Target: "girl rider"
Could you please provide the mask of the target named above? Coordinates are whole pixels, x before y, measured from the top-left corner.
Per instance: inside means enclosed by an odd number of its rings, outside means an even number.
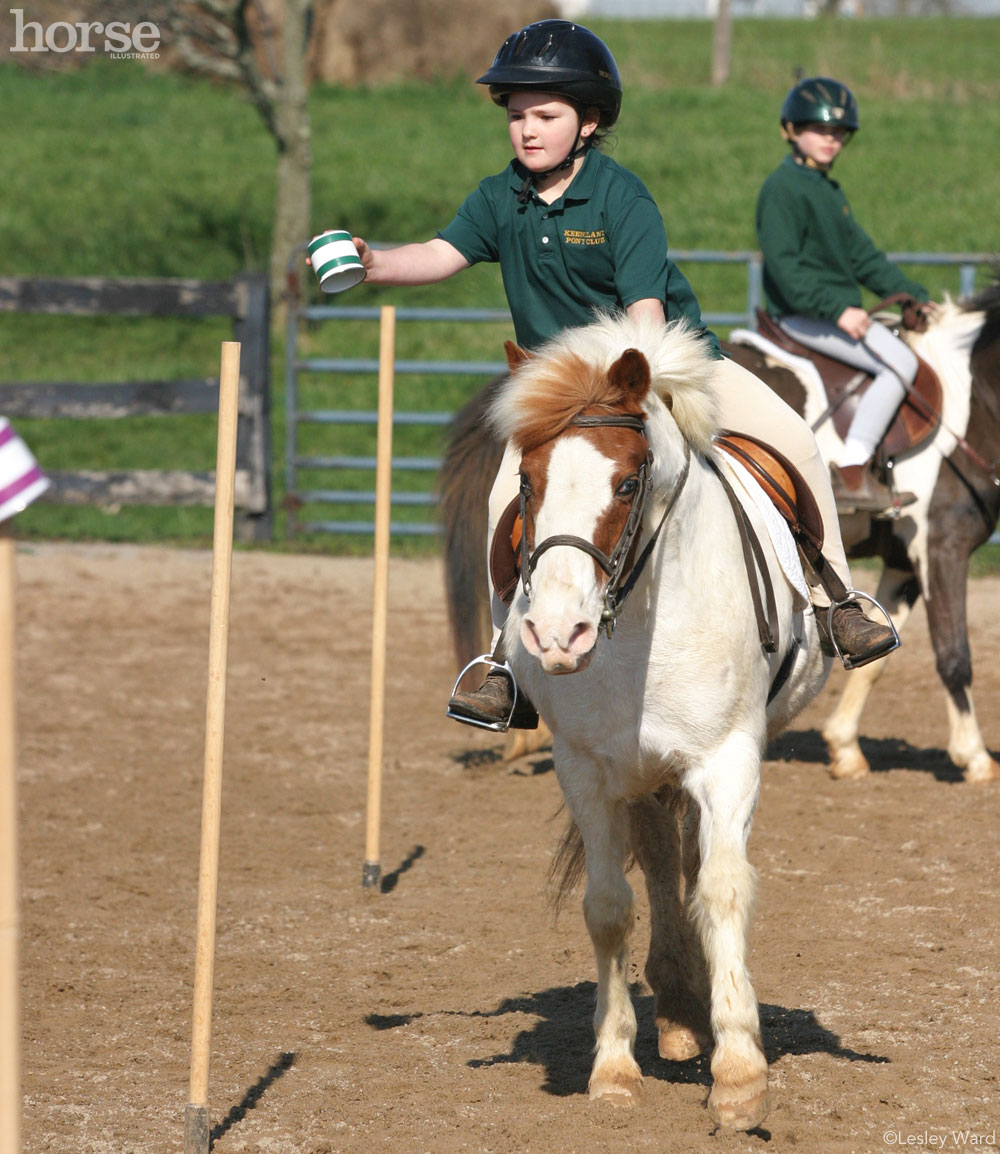
[[[861,284],[882,298],[902,291],[926,303],[929,293],[885,257],[856,222],[840,185],[829,176],[835,160],[859,127],[858,104],[848,88],[836,80],[820,77],[801,80],[787,94],[780,113],[782,135],[793,149],[761,187],[756,210],[757,236],[764,258],[763,279],[768,311],[797,342],[875,375],[854,413],[839,460],[831,466],[834,492],[842,512],[884,513],[915,500],[913,493],[894,493],[871,472],[870,463],[876,448],[917,375],[918,361],[911,349],[884,325],[872,319],[862,305]]]
[[[584,26],[554,18],[530,24],[504,41],[491,67],[477,82],[488,86],[493,101],[505,109],[513,160],[503,171],[480,182],[449,225],[427,242],[376,250],[355,238],[370,284],[409,285],[439,282],[482,260],[499,262],[518,343],[530,350],[568,326],[589,324],[597,308],[625,310],[631,316],[649,314],[665,323],[683,317],[702,334],[716,359],[715,382],[722,426],[773,443],[799,469],[818,501],[824,521],[826,558],[848,589],[852,587],[827,470],[808,426],[756,377],[722,356],[715,336],[704,327],[697,301],[688,281],[668,257],[664,224],[655,203],[640,179],[599,150],[600,140],[617,122],[623,93],[618,70],[607,46]],[[514,712],[513,682],[506,669],[492,668],[480,689],[452,697],[448,713],[457,719],[493,728],[534,727],[538,717],[521,693]],[[833,611],[833,635],[841,651],[856,665],[882,655],[897,644],[893,630],[868,619],[853,598]],[[489,500],[488,545],[498,519],[519,490],[519,455],[508,445]],[[495,661],[503,661],[500,633],[507,612],[501,601],[492,595]],[[824,590],[815,589],[816,605],[830,604]]]

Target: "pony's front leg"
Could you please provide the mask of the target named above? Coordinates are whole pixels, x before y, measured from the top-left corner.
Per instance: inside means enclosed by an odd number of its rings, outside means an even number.
[[[864,778],[871,770],[858,741],[861,718],[872,690],[887,668],[887,658],[851,671],[847,676],[843,693],[836,707],[823,725],[822,734],[831,760],[830,777],[843,780]],[[912,574],[898,570],[885,569],[881,577],[875,596],[890,615],[898,631],[902,630],[918,591],[915,579]]]
[[[760,1124],[768,1112],[767,1064],[761,1045],[758,1004],[746,967],[746,942],[756,876],[746,857],[746,846],[759,788],[759,748],[748,735],[736,735],[697,769],[688,772],[685,783],[700,807],[699,847],[701,859],[690,910],[701,934],[710,980],[710,1015],[715,1044],[711,1064],[713,1083],[707,1106],[714,1121],[731,1129],[748,1130]]]
[[[628,816],[626,803],[604,801],[594,798],[586,807],[573,806],[574,817],[582,835],[586,858],[587,885],[583,903],[584,917],[593,945],[597,967],[597,1004],[594,1019],[596,1041],[594,1062],[589,1083],[589,1095],[592,1100],[603,1099],[617,1105],[633,1105],[641,1093],[642,1074],[633,1056],[637,1022],[628,985],[628,947],[634,919],[633,893],[623,874],[628,844]]]

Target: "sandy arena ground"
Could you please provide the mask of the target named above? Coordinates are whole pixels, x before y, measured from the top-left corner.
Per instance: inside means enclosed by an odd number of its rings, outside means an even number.
[[[657,1057],[650,996],[641,979],[647,921],[641,898],[632,954],[645,1101],[634,1111],[587,1103],[594,963],[577,901],[554,922],[546,903],[544,876],[561,824],[557,784],[547,752],[505,765],[499,742],[443,718],[453,670],[437,562],[392,562],[380,893],[362,889],[369,726],[372,562],[237,552],[233,572],[210,1096],[216,1154],[579,1154],[725,1151],[881,1154],[899,1147],[954,1150],[996,1145],[1000,1134],[998,995],[1000,787],[968,787],[947,759],[944,699],[935,677],[922,609],[915,614],[867,715],[864,746],[875,771],[861,783],[830,780],[818,727],[844,682],[837,671],[819,700],[769,753],[750,853],[761,879],[750,956],[771,1072],[773,1110],[761,1129],[746,1135],[715,1131],[706,1111],[707,1059],[674,1065]],[[182,1150],[189,1075],[212,556],[151,548],[20,546],[17,619],[24,1146],[25,1154],[166,1154]],[[990,749],[1000,747],[1000,579],[980,579],[970,588],[977,705]]]

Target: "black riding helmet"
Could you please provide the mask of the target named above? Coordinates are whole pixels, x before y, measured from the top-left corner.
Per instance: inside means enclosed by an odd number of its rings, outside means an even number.
[[[837,80],[826,77],[815,77],[801,80],[787,94],[782,105],[780,119],[782,127],[787,130],[799,125],[808,123],[840,126],[854,134],[860,127],[857,101],[847,86]]]
[[[600,113],[600,128],[609,129],[617,121],[621,106],[622,90],[620,75],[611,52],[599,37],[581,25],[561,19],[548,19],[529,24],[507,38],[497,53],[490,69],[475,82],[488,85],[491,97],[497,104],[504,105],[510,92],[535,89],[564,96],[583,107],[596,107]]]

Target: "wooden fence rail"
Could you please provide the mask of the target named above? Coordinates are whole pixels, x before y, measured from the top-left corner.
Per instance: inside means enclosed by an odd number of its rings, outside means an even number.
[[[224,283],[180,279],[154,280],[94,278],[0,278],[0,312],[26,312],[59,315],[183,317],[232,316],[234,340],[242,344],[235,489],[236,533],[241,539],[270,540],[273,530],[270,460],[270,309],[267,277],[253,274]],[[219,379],[213,378],[102,383],[50,382],[0,383],[0,410],[7,417],[119,419],[132,416],[210,413],[218,410]],[[61,504],[214,505],[215,473],[154,470],[59,472],[45,469],[53,484],[41,500]]]

